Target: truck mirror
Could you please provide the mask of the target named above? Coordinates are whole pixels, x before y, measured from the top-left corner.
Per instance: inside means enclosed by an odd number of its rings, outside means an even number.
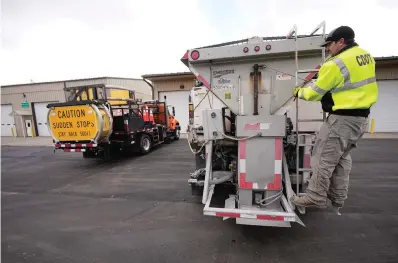
[[[175,109],[173,105],[172,110],[173,116],[175,116]]]

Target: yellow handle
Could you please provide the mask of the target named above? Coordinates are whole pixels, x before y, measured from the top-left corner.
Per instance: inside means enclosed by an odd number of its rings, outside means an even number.
[[[375,119],[372,119],[371,122],[370,133],[373,134],[374,133],[375,123]]]

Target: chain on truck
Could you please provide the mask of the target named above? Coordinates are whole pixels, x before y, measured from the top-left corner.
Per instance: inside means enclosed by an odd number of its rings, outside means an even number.
[[[109,158],[116,153],[123,152],[137,152],[143,154],[149,153],[154,146],[180,139],[180,126],[178,121],[175,117],[174,107],[165,102],[155,101],[144,101],[136,99],[134,91],[118,86],[97,84],[99,85],[77,86],[65,88],[69,95],[67,102],[48,104],[48,128],[55,144],[55,148],[67,152],[82,152],[84,158],[94,157]]]
[[[296,26],[284,37],[256,37],[244,40],[197,48],[188,50],[181,60],[197,78],[197,84],[192,88],[189,100],[189,117],[188,138],[189,146],[196,157],[196,170],[190,174],[189,183],[192,189],[192,194],[202,196],[203,210],[204,215],[235,219],[237,224],[282,227],[289,227],[293,221],[304,225],[295,212],[295,208],[289,199],[294,195],[302,195],[307,187],[310,176],[310,151],[325,114],[317,103],[300,102],[300,107],[307,107],[314,110],[299,111],[299,101],[292,98],[292,90],[295,86],[304,85],[316,78],[318,70],[325,60],[325,49],[320,47],[325,37],[325,22],[321,22],[309,35],[298,35]],[[300,213],[305,213],[305,209],[299,208]],[[320,30],[324,31],[320,34],[314,34]]]

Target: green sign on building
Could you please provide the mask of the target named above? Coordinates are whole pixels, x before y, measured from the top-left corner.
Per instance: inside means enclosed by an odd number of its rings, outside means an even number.
[[[21,102],[21,107],[24,108],[29,108],[29,102]]]

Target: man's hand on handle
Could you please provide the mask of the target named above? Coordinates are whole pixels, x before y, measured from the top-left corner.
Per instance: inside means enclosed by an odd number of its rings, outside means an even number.
[[[302,87],[295,87],[292,92],[293,92],[293,96],[297,98],[298,97],[298,93],[301,88]]]

